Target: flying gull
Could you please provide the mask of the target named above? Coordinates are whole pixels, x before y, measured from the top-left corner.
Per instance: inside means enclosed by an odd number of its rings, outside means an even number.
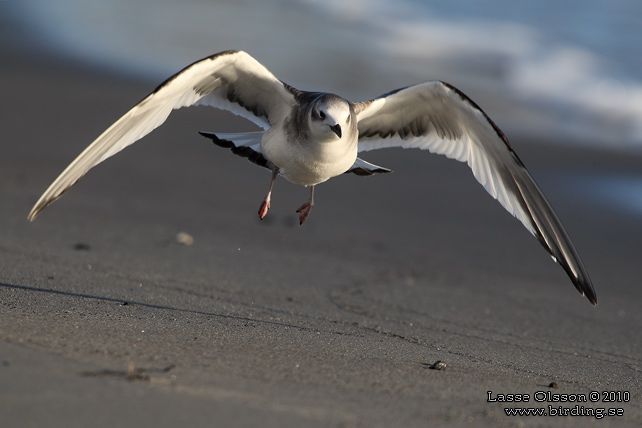
[[[434,81],[398,89],[366,102],[351,102],[331,93],[300,91],[279,80],[253,57],[242,51],[225,51],[195,62],[168,79],[105,131],[72,162],[43,194],[27,217],[33,221],[44,208],[57,199],[90,169],[145,136],[164,122],[173,109],[196,105],[207,105],[230,111],[251,121],[263,128],[261,132],[226,134],[200,132],[215,143],[271,171],[272,177],[267,194],[260,206],[259,215],[261,219],[268,213],[274,182],[279,175],[290,181],[310,188],[309,199],[297,210],[301,224],[306,221],[314,204],[315,186],[348,171],[362,176],[391,171],[356,157],[361,152],[392,147],[417,148],[446,156],[468,164],[478,182],[509,212],[518,219],[564,269],[579,292],[594,305],[598,302],[591,281],[571,241],[549,203],[497,125],[464,93],[445,82]]]

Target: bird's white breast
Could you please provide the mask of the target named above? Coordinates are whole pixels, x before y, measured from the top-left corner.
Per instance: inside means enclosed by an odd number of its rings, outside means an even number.
[[[265,132],[261,145],[262,154],[278,167],[281,173],[288,181],[305,186],[315,185],[346,172],[355,162],[357,155],[357,137],[356,132],[350,132],[340,138],[329,141],[316,141],[312,139],[293,138],[287,135],[282,131],[282,127],[276,126]]]

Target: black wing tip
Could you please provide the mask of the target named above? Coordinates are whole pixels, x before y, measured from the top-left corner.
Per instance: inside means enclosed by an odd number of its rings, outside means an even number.
[[[393,171],[392,170],[385,168],[369,169],[358,167],[357,168],[353,168],[345,172],[346,174],[351,173],[352,173],[358,176],[371,176],[375,174],[382,173],[390,173]]]
[[[589,282],[583,282],[579,284],[576,284],[576,286],[581,293],[585,296],[594,307],[597,306],[597,302],[598,304],[596,293],[591,283]]]
[[[202,136],[206,137],[207,138],[214,139],[218,140],[218,138],[215,133],[202,131],[198,131],[198,133]]]
[[[591,281],[587,276],[580,277],[576,277],[572,275],[569,275],[574,285],[581,295],[586,297],[593,306],[597,306],[597,296],[595,290]]]
[[[592,305],[594,307],[596,307],[598,303],[597,298],[595,294],[586,293],[584,294]]]
[[[220,147],[230,149],[233,154],[246,158],[252,163],[272,170],[275,166],[265,158],[262,154],[247,146],[236,146],[232,141],[221,139],[214,133],[201,131],[197,132],[201,135],[212,140],[214,144]]]
[[[232,149],[236,147],[232,141],[220,139],[215,133],[208,132],[198,131],[200,135],[212,140],[213,143],[221,147],[226,148],[232,148]]]

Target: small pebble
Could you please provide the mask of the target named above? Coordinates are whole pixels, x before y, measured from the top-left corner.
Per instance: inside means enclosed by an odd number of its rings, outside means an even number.
[[[91,249],[91,245],[87,243],[83,242],[76,242],[78,243],[74,244],[73,249],[79,251],[88,251]]]
[[[179,244],[183,245],[188,246],[192,245],[194,242],[194,238],[189,234],[185,232],[179,232],[176,236],[176,243]]]
[[[547,386],[550,388],[558,388],[558,384],[556,382],[552,382]]]
[[[431,366],[428,368],[435,370],[445,370],[447,366],[448,365],[444,362],[439,360],[440,361],[437,361]]]

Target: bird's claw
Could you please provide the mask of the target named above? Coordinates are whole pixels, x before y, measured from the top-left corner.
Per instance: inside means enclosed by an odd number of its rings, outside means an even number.
[[[263,201],[259,209],[258,213],[259,217],[261,220],[266,216],[268,211],[270,207],[270,203],[267,199]]]
[[[299,215],[300,225],[304,223],[310,214],[313,205],[308,202],[307,202],[300,207],[298,208],[296,212],[300,214]]]

